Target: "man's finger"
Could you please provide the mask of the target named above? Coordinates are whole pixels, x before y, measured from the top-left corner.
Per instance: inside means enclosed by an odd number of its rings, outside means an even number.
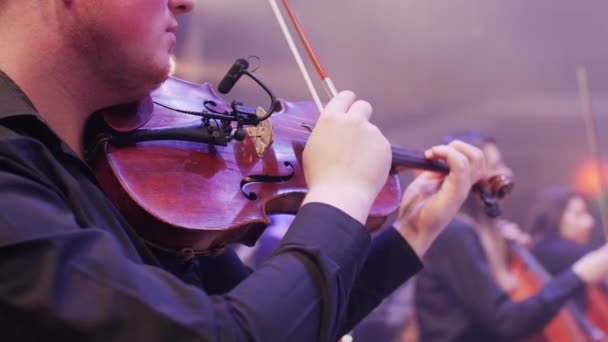
[[[348,115],[355,116],[353,115],[363,116],[367,121],[368,119],[368,122],[371,117],[373,110],[371,105],[369,102],[362,100],[356,100],[351,106],[347,113]]]
[[[330,115],[338,113],[340,114],[347,113],[355,101],[356,97],[352,91],[342,91],[330,100],[325,107],[322,115]]]
[[[436,159],[445,160],[452,171],[456,170],[463,170],[468,169],[470,165],[469,161],[466,156],[457,150],[453,147],[448,145],[437,145],[425,151],[425,157],[429,159]]]

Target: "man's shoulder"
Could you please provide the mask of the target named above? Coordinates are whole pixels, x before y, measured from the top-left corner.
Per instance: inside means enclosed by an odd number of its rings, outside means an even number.
[[[47,153],[47,148],[41,141],[30,135],[23,133],[9,125],[6,125],[0,121],[0,156],[5,158],[25,160],[32,159],[38,159],[41,153]]]
[[[0,140],[12,139],[22,136],[10,128],[4,123],[0,120]]]
[[[29,178],[40,182],[44,178],[49,178],[44,176],[50,165],[58,163],[53,155],[45,144],[41,141],[32,136],[23,133],[0,121],[0,157],[1,171],[15,174]]]

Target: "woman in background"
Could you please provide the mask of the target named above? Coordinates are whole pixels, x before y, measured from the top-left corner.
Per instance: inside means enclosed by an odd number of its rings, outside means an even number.
[[[567,269],[586,254],[594,249],[598,245],[591,239],[594,227],[595,220],[589,209],[586,198],[569,187],[561,186],[553,186],[542,191],[535,202],[535,206],[532,209],[526,227],[534,242],[532,252],[550,274],[556,275]],[[586,298],[584,289],[581,289],[576,297],[578,303],[584,308],[586,307]]]

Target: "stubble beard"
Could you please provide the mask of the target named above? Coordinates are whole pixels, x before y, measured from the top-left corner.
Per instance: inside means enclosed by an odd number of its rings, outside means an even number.
[[[137,46],[118,46],[112,43],[111,39],[101,30],[92,28],[85,32],[81,31],[75,35],[75,46],[81,58],[82,67],[86,68],[93,79],[92,83],[97,84],[101,93],[97,94],[107,99],[107,106],[136,101],[146,96],[168,78],[170,71],[170,66],[167,60],[166,65],[161,65],[154,60],[154,56],[148,56],[138,51]]]

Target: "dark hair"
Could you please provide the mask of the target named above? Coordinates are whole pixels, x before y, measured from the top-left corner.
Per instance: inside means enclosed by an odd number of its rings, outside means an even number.
[[[470,131],[455,132],[447,135],[442,138],[442,143],[447,144],[454,140],[459,140],[474,146],[478,147],[482,147],[488,144],[496,144],[496,138],[486,132],[479,130],[472,130]]]
[[[571,199],[577,197],[585,199],[585,196],[568,187],[562,186],[551,186],[542,191],[535,200],[534,205],[530,211],[528,217],[526,224],[524,228],[535,240],[549,234],[558,234],[560,224],[565,211]]]
[[[471,130],[469,131],[455,132],[447,135],[442,138],[442,144],[448,144],[454,140],[459,140],[465,143],[481,148],[489,144],[496,144],[496,139],[488,133],[480,130]],[[483,206],[483,205],[477,195],[473,192],[471,192],[461,207],[461,212],[471,216],[473,219],[477,220],[486,215]]]

